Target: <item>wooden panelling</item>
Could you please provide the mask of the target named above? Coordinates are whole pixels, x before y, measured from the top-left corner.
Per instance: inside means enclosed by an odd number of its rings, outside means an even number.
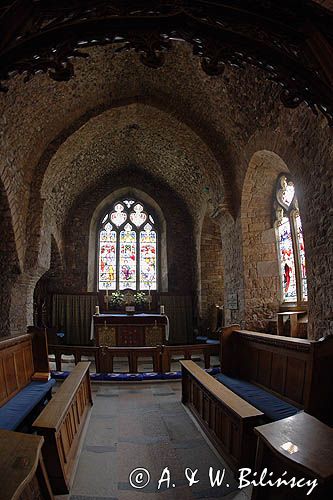
[[[224,457],[231,467],[236,470],[243,465],[249,466],[254,464],[255,452],[255,437],[253,431],[253,427],[262,423],[262,413],[243,400],[212,377],[191,361],[181,361],[183,375],[182,380],[182,400],[191,410],[216,447]],[[250,441],[252,446],[247,446]]]
[[[92,402],[89,372],[89,362],[80,362],[76,366],[71,374],[64,382],[51,401],[35,421],[33,427],[38,433],[44,436],[45,440],[43,448],[43,456],[53,492],[58,495],[68,493],[73,479],[74,468],[77,457],[77,453],[81,436]]]
[[[287,363],[286,372],[285,397],[302,405],[304,405],[304,388],[306,373],[306,361],[289,357],[288,356]]]
[[[6,387],[4,369],[3,364],[3,360],[4,359],[0,358],[0,405],[1,407],[1,402],[5,400],[7,397],[7,391]]]
[[[331,425],[333,424],[333,385],[330,381],[331,368],[333,355],[333,336],[317,341],[279,336],[241,330],[234,325],[223,329],[221,336],[221,371],[229,376],[243,379],[259,385],[298,407],[303,408],[308,412]]]
[[[18,376],[16,371],[15,360],[14,352],[10,352],[3,357],[3,363],[5,375],[6,388],[9,395],[14,394],[19,389],[19,385]]]
[[[260,384],[266,387],[270,387],[271,379],[272,357],[272,352],[264,350],[258,350],[257,378],[253,380],[255,380]],[[251,366],[255,368],[254,357],[255,356],[251,356],[251,362],[252,360]],[[254,372],[253,368],[251,371]],[[250,350],[253,351],[253,349]]]
[[[286,369],[287,357],[283,355],[280,355],[276,353],[272,353],[271,388],[274,391],[278,393],[283,394],[285,385]]]
[[[24,353],[22,349],[21,351],[17,351],[15,354],[15,368],[17,376],[18,387],[24,387],[24,386],[27,382],[26,372],[24,358]]]
[[[10,338],[10,337],[0,341],[0,407],[4,404],[20,390],[27,385],[30,381],[31,376],[34,371],[34,366],[33,362],[31,336],[29,335],[24,335]]]

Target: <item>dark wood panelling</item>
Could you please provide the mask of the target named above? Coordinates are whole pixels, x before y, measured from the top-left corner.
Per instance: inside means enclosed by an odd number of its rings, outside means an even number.
[[[289,399],[298,403],[304,406],[304,388],[306,372],[306,361],[289,357],[288,356],[287,362],[286,375],[285,396]]]
[[[272,361],[271,384],[271,389],[277,393],[284,394],[285,381],[286,373],[286,367],[287,357],[276,353],[272,353]]]
[[[272,356],[272,352],[264,350],[258,350],[258,363],[257,378],[253,380],[255,380],[260,384],[266,387],[270,387],[271,381]],[[255,356],[252,355],[250,360],[251,362],[251,366],[255,366]],[[250,351],[253,352],[253,349]],[[254,370],[251,371],[254,372]]]

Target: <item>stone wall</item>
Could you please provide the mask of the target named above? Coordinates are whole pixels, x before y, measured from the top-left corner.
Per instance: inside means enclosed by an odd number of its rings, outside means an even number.
[[[169,292],[177,294],[193,294],[196,277],[195,263],[196,255],[193,243],[194,239],[194,228],[193,221],[184,202],[164,184],[145,173],[140,168],[132,167],[118,171],[112,177],[106,176],[100,180],[99,184],[92,189],[85,192],[79,197],[71,208],[64,226],[64,271],[56,280],[53,276],[51,287],[53,292],[78,293],[87,291],[88,256],[90,223],[95,209],[111,192],[126,186],[132,186],[143,191],[157,201],[163,213],[166,223],[166,236]]]
[[[224,301],[224,297],[223,276],[224,272],[223,267],[223,260],[221,234],[219,225],[215,222],[207,215],[204,219],[202,227],[201,238],[200,258],[201,268],[201,291],[200,295],[201,303],[201,328],[204,332],[211,324],[212,309],[215,304],[223,305]]]

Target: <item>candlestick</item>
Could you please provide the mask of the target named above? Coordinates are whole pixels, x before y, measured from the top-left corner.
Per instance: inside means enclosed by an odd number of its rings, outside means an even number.
[[[163,315],[165,314],[165,306],[164,305],[160,305],[160,314]]]
[[[95,314],[98,315],[100,314],[100,309],[98,305],[96,305],[95,308]]]

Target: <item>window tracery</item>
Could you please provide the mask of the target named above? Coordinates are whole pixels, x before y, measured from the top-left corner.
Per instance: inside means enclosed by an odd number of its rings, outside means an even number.
[[[151,211],[137,200],[130,198],[125,198],[116,202],[111,209],[104,216],[101,221],[98,238],[98,286],[99,290],[157,290],[157,279],[158,257],[157,253],[158,239],[158,229]]]

